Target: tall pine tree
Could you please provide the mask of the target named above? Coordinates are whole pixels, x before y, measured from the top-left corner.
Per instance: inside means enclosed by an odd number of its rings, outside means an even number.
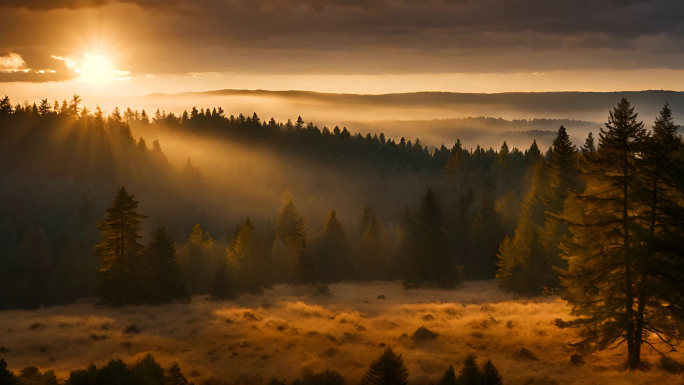
[[[640,296],[640,291],[647,279],[649,266],[643,264],[640,256],[642,241],[638,236],[639,230],[643,223],[638,212],[641,205],[637,198],[639,171],[637,165],[638,151],[643,145],[646,134],[643,123],[637,120],[637,115],[629,102],[624,97],[610,113],[605,129],[601,129],[597,153],[587,159],[585,177],[586,191],[567,203],[563,217],[570,226],[571,237],[562,246],[562,255],[568,263],[568,269],[559,269],[564,290],[562,295],[572,306],[572,314],[578,317],[570,324],[580,328],[581,339],[578,344],[585,347],[593,346],[603,349],[626,341],[628,353],[628,364],[631,369],[637,368],[640,362],[640,349],[643,342],[643,330],[639,328],[639,309],[645,305]]]
[[[146,216],[137,212],[138,204],[133,195],[128,194],[125,187],[121,187],[114,199],[111,207],[106,210],[107,214],[105,220],[98,223],[103,239],[99,244],[95,245],[95,251],[100,261],[98,272],[98,293],[105,302],[118,305],[140,301],[139,261],[144,247],[139,243],[141,228],[141,220]]]

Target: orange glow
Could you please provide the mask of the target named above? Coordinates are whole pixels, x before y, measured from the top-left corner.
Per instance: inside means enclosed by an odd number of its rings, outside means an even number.
[[[114,79],[112,66],[109,59],[101,55],[97,55],[85,54],[82,63],[80,63],[80,68],[74,70],[79,73],[80,77],[79,79],[87,83],[94,84],[104,84],[109,82]]]

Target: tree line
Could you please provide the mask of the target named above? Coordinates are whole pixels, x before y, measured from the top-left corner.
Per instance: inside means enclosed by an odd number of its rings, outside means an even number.
[[[113,359],[98,369],[93,363],[85,369],[72,370],[66,381],[59,381],[52,370],[42,371],[34,366],[24,367],[17,376],[7,368],[7,362],[0,358],[0,385],[98,385],[115,384],[138,385],[192,385],[182,372],[178,362],[174,362],[168,369],[164,369],[150,353],[132,365],[127,365],[119,359]],[[361,385],[407,385],[409,373],[401,355],[393,352],[391,348],[387,348],[372,362],[366,374],[361,381]],[[503,379],[490,359],[481,367],[477,364],[475,356],[468,356],[457,377],[453,365],[449,367],[441,379],[435,383],[438,385],[503,385]],[[328,369],[317,373],[306,371],[302,376],[291,381],[291,385],[345,385],[346,381],[340,372]],[[288,382],[284,379],[273,378],[267,384],[272,385],[284,385]],[[212,379],[209,383],[227,384],[230,379]]]
[[[579,150],[561,125],[550,149],[542,153],[535,142],[524,152],[503,144],[499,150],[465,149],[458,140],[452,147],[428,150],[418,144],[395,143],[380,136],[351,135],[347,130],[319,130],[314,124],[263,122],[256,116],[225,117],[221,109],[193,111],[180,117],[159,112],[149,121],[146,114],[127,110],[123,118],[117,109],[108,119],[80,108],[78,97],[52,109],[46,101],[39,106],[11,106],[7,98],[0,100],[0,129],[7,151],[2,158],[3,178],[14,181],[26,173],[47,178],[55,173],[91,181],[126,171],[141,177],[131,179],[136,187],[144,186],[144,170],[164,170],[167,163],[157,142],[150,151],[142,138],[136,142],[131,136],[130,125],[149,124],[175,130],[193,130],[199,135],[216,135],[234,140],[262,141],[266,147],[279,141],[307,157],[327,156],[331,159],[363,153],[361,163],[394,154],[378,169],[402,173],[421,171],[428,175],[423,198],[396,209],[397,222],[384,223],[373,207],[367,206],[353,229],[347,230],[334,209],[330,211],[316,234],[307,219],[298,212],[291,194],[286,193],[274,224],[256,225],[247,217],[224,240],[216,239],[197,222],[185,239],[173,239],[163,226],[154,231],[147,246],[140,244],[142,214],[137,211],[138,202],[122,187],[98,224],[102,239],[98,244],[93,209],[85,198],[74,214],[59,213],[57,204],[38,226],[7,205],[2,208],[4,287],[20,301],[3,306],[29,306],[45,303],[46,294],[61,282],[89,282],[89,288],[73,288],[69,298],[96,293],[109,304],[158,303],[203,293],[226,299],[240,292],[258,291],[275,283],[325,283],[358,279],[402,279],[408,288],[423,284],[452,288],[464,279],[497,278],[503,289],[526,295],[557,293],[570,302],[576,319],[561,325],[581,328],[582,347],[602,348],[627,343],[630,369],[638,367],[642,345],[674,345],[682,338],[684,306],[684,266],[681,262],[684,240],[683,147],[669,106],[665,105],[650,131],[645,129],[630,103],[623,98],[612,110],[596,141],[591,132]],[[48,163],[28,160],[28,167],[15,167],[16,159],[30,159],[25,154],[49,153],[55,133],[91,144],[73,154],[59,153],[72,161]],[[24,181],[28,194],[5,194],[35,207],[39,190]],[[49,225],[66,217],[76,231],[56,237]],[[77,174],[85,160],[95,160],[89,174]],[[22,228],[23,240],[18,240],[16,228]]]
[[[302,147],[317,149],[330,142],[340,149],[321,151],[333,157],[343,153],[364,153],[369,157],[357,161],[370,165],[389,148],[402,148],[395,161],[411,167],[376,166],[381,172],[365,178],[382,182],[394,178],[398,181],[417,172],[410,150],[429,158],[429,164],[444,164],[424,173],[426,188],[433,187],[425,209],[437,204],[436,212],[421,214],[422,205],[417,197],[401,197],[406,206],[380,211],[369,205],[351,222],[349,213],[332,210],[315,225],[297,211],[293,202],[283,202],[282,211],[267,220],[225,217],[207,221],[206,217],[218,217],[201,203],[211,187],[211,181],[199,179],[193,167],[177,171],[169,164],[158,140],[149,145],[144,138],[134,139],[132,127],[147,125],[169,130],[169,119],[188,129],[208,136],[214,121],[226,123],[223,133],[268,129],[269,124],[256,125],[257,118],[224,118],[220,108],[210,114],[192,114],[186,121],[160,112],[150,119],[146,113],[115,110],[107,117],[99,108],[92,112],[82,107],[80,97],[75,98],[52,105],[45,100],[38,105],[12,105],[7,97],[0,99],[0,172],[4,182],[1,191],[0,285],[7,296],[0,297],[0,307],[28,307],[64,303],[99,293],[97,272],[103,262],[93,247],[101,238],[96,224],[111,203],[112,192],[123,186],[147,198],[144,203],[155,202],[156,211],[148,213],[152,222],[163,223],[167,231],[136,232],[136,239],[151,239],[146,248],[135,242],[127,252],[137,257],[119,265],[104,265],[139,277],[135,281],[150,282],[150,269],[137,266],[134,273],[130,264],[142,257],[149,266],[165,241],[175,244],[186,290],[171,291],[173,298],[184,298],[184,293],[231,293],[256,290],[277,282],[332,282],[344,279],[402,279],[416,260],[408,250],[432,243],[422,226],[443,227],[439,248],[450,255],[437,257],[429,270],[458,272],[457,278],[440,279],[439,285],[452,286],[464,278],[493,278],[498,244],[510,227],[500,218],[514,216],[515,202],[522,182],[515,179],[528,168],[527,153],[503,146],[500,152],[479,147],[468,151],[458,141],[451,150],[435,149],[431,152],[422,146],[385,139],[383,135],[352,135],[346,130],[319,130],[313,123],[275,124],[274,141],[298,143],[309,130],[318,141]],[[358,160],[351,158],[327,167],[340,180],[358,177],[358,168],[348,166]],[[410,277],[410,281],[434,281],[429,272]],[[188,227],[183,212],[197,219]],[[221,286],[221,277],[232,277],[232,283]],[[131,293],[147,292],[139,287],[131,287]],[[315,156],[303,150],[300,156],[307,159]],[[160,296],[145,294],[146,299]],[[259,137],[255,132],[244,136]]]

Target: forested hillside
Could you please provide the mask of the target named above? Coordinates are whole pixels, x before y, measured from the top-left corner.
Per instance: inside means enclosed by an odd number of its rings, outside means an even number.
[[[96,294],[98,257],[93,246],[100,241],[105,210],[123,185],[133,201],[140,200],[146,217],[134,230],[136,236],[153,243],[161,224],[175,245],[191,294],[220,290],[211,284],[221,272],[236,281],[228,293],[293,280],[389,279],[406,277],[410,265],[417,263],[411,251],[436,240],[440,255],[429,271],[440,270],[439,263],[448,265],[446,285],[450,286],[464,278],[493,278],[497,245],[505,235],[512,234],[518,212],[517,206],[531,166],[542,154],[534,143],[526,152],[504,146],[498,151],[478,147],[467,151],[458,142],[450,148],[428,149],[418,139],[395,142],[381,134],[352,134],[344,128],[320,128],[299,118],[293,123],[263,122],[256,116],[225,117],[221,109],[195,109],[179,117],[158,112],[150,119],[146,112],[116,110],[109,116],[80,107],[80,97],[70,101],[12,106],[6,97],[2,109],[2,206],[4,285],[13,295],[4,298],[5,306],[31,306],[62,302]],[[158,141],[132,137],[132,130],[143,134],[206,138],[215,143],[251,149],[233,161],[250,162],[249,151],[257,163],[262,150],[272,155],[283,170],[295,169],[305,186],[319,186],[308,195],[340,194],[339,185],[351,192],[368,184],[389,187],[366,191],[366,196],[346,195],[360,210],[351,213],[327,200],[327,207],[306,210],[321,215],[313,218],[298,211],[295,201],[312,199],[288,192],[302,190],[296,179],[276,193],[283,196],[274,202],[252,202],[276,207],[270,214],[237,217],[214,210],[219,199],[224,206],[240,206],[239,196],[231,196],[232,190],[264,189],[263,185],[240,186],[240,177],[215,171],[219,162],[197,166],[190,159],[180,168],[169,162]],[[432,281],[431,272],[422,272],[410,280]],[[430,240],[434,228],[441,235]],[[372,202],[381,202],[378,210]]]
[[[394,141],[381,134],[353,134],[345,128],[320,128],[299,118],[294,122],[261,121],[257,114],[226,117],[221,108],[193,109],[179,116],[158,112],[150,119],[145,111],[117,110],[107,117],[98,109],[91,114],[76,95],[71,101],[12,106],[6,96],[0,103],[0,164],[2,181],[0,215],[0,278],[2,307],[32,307],[70,302],[79,298],[97,296],[104,303],[115,305],[168,302],[199,294],[228,299],[240,293],[254,293],[278,283],[315,284],[324,295],[330,282],[401,279],[406,287],[456,287],[464,280],[497,278],[501,288],[524,295],[559,294],[573,306],[576,320],[558,322],[559,326],[580,328],[584,343],[601,349],[627,341],[630,368],[638,368],[641,345],[674,345],[680,338],[684,301],[682,256],[684,199],[684,147],[669,106],[665,105],[649,131],[624,97],[609,113],[609,120],[595,138],[591,133],[578,149],[561,125],[549,150],[540,149],[534,141],[524,152],[503,143],[499,149],[464,149],[459,140],[450,147],[426,148],[419,139]],[[168,160],[159,141],[133,138],[134,131],[143,135],[181,138],[192,152],[225,151],[227,156],[211,154],[196,165],[190,159],[180,168]],[[250,194],[278,187],[277,183],[262,185],[281,170],[286,176],[279,209],[251,216],[244,208],[275,205],[255,199],[245,206],[235,191]],[[249,173],[226,172],[223,162],[262,167],[271,158],[263,180],[242,179]],[[300,200],[319,203],[307,205],[308,216],[294,203]]]

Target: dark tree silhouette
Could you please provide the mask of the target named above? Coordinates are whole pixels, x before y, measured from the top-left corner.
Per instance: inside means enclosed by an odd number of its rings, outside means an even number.
[[[141,385],[164,385],[165,383],[164,370],[155,360],[152,355],[148,353],[148,354],[137,362],[131,369],[133,374],[137,380],[136,384]]]
[[[610,113],[606,128],[601,130],[599,145],[596,154],[587,160],[586,191],[564,211],[564,219],[571,224],[571,237],[563,246],[563,256],[569,262],[568,270],[559,270],[564,288],[563,297],[573,306],[573,314],[579,317],[571,323],[580,328],[581,340],[579,345],[595,344],[600,350],[621,342],[627,342],[629,369],[636,369],[640,362],[640,351],[643,340],[642,322],[647,319],[658,323],[659,313],[653,313],[643,319],[644,299],[640,295],[641,289],[649,280],[649,264],[644,264],[640,254],[641,241],[638,236],[641,219],[638,214],[639,203],[634,199],[638,181],[637,153],[643,144],[646,133],[631,105],[624,97]]]
[[[189,385],[189,384],[186,378],[183,374],[177,361],[174,361],[167,371],[165,379],[164,385]]]
[[[457,379],[455,373],[453,366],[449,366],[449,367],[442,378],[437,384],[438,385],[458,385]]]
[[[481,378],[482,374],[474,356],[470,355],[465,359],[463,368],[460,371],[459,376],[457,381],[459,385],[481,385]]]
[[[364,377],[361,383],[363,385],[407,385],[408,371],[403,362],[401,355],[397,355],[388,347],[377,359],[373,361],[367,373]]]
[[[145,302],[158,303],[166,302],[187,297],[188,293],[186,282],[176,258],[176,250],[172,240],[168,237],[166,227],[160,226],[152,235],[152,239],[144,255],[142,262],[142,272],[143,282],[142,284]]]
[[[119,305],[138,301],[140,297],[139,262],[143,248],[139,242],[141,227],[141,219],[146,216],[137,212],[138,202],[122,187],[118,192],[110,208],[108,208],[105,220],[98,224],[103,240],[95,246],[95,251],[100,260],[98,290],[100,297],[108,303]]]
[[[7,369],[7,363],[5,360],[0,358],[0,384],[7,385],[13,385],[15,382],[15,378],[12,372]]]
[[[446,242],[444,219],[441,206],[433,190],[429,189],[422,201],[420,210],[416,215],[414,220],[408,223],[412,228],[406,230],[407,235],[413,239],[408,243],[411,247],[408,264],[407,279],[408,284],[420,284],[432,281],[436,282],[443,287],[453,287],[459,280],[454,259],[449,252]]]
[[[315,257],[314,264],[319,272],[320,278],[323,282],[333,282],[351,278],[353,275],[353,269],[350,257],[350,247],[348,238],[337,216],[335,210],[331,210],[328,215],[323,225],[322,233],[315,243],[312,248]]]
[[[503,385],[503,380],[498,371],[489,359],[484,365],[482,369],[481,385]]]

